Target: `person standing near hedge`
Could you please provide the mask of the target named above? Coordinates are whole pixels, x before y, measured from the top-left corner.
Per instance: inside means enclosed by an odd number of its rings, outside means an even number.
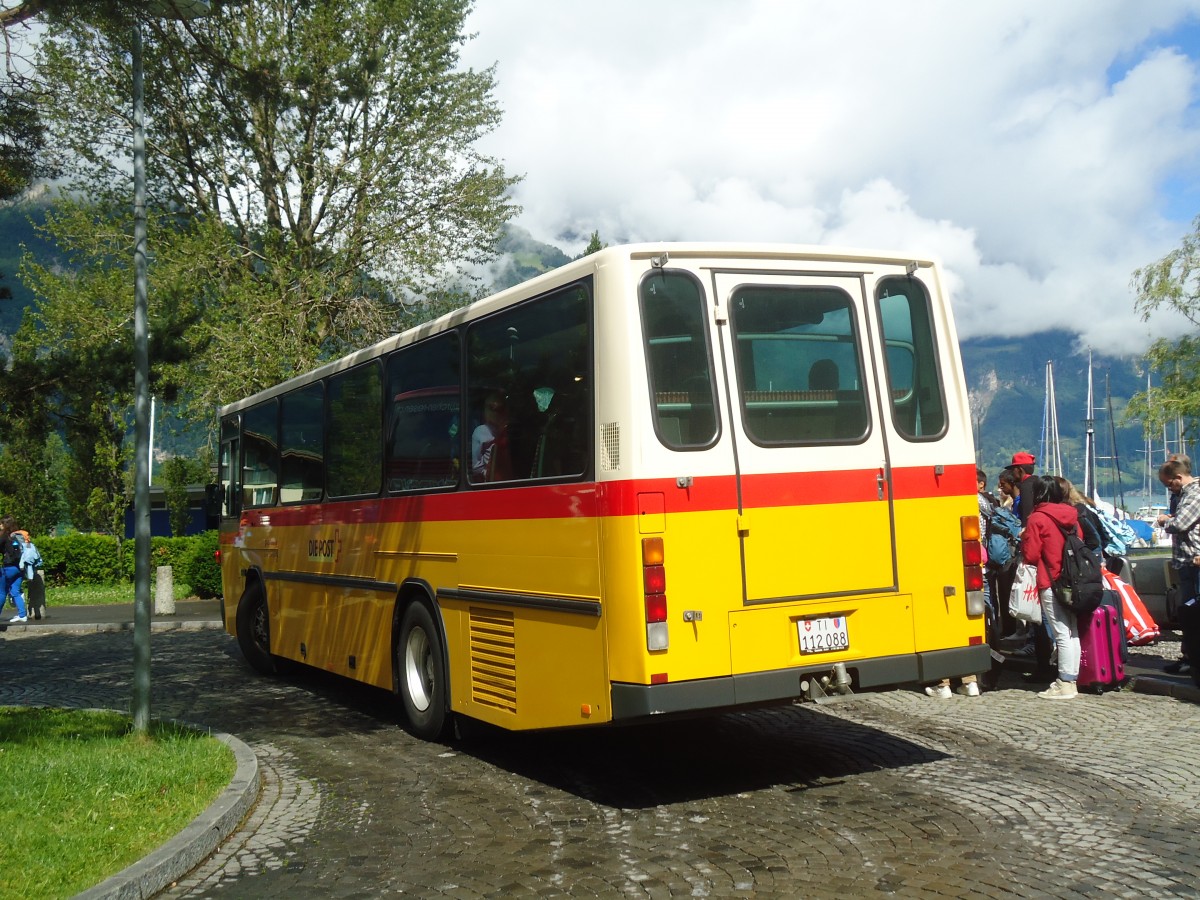
[[[26,623],[27,613],[21,586],[23,575],[20,565],[22,547],[14,534],[16,523],[12,516],[5,516],[0,521],[0,544],[3,548],[2,560],[5,596],[6,600],[11,600],[16,606],[17,614],[8,621],[12,623]]]

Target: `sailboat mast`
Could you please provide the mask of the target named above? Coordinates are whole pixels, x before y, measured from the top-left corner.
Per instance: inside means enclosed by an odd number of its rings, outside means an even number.
[[[1109,378],[1109,374],[1106,370],[1105,377],[1106,407],[1109,430],[1109,436],[1112,448],[1112,453],[1115,481],[1115,485],[1113,493],[1113,501],[1116,506],[1119,497],[1119,508],[1125,508],[1125,504],[1115,429],[1115,424],[1112,412],[1112,402]]]
[[[1051,475],[1062,475],[1062,466],[1057,417],[1052,360],[1046,363],[1046,389],[1040,452],[1044,470]]]
[[[1084,496],[1096,501],[1095,448],[1094,392],[1093,380],[1092,353],[1089,349],[1089,360],[1087,380],[1087,405],[1084,423],[1085,427]]]

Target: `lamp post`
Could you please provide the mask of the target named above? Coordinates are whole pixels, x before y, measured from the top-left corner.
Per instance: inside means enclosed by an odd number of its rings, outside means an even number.
[[[134,482],[135,595],[132,715],[134,732],[146,733],[150,722],[150,629],[151,609],[150,586],[150,496],[149,487],[150,417],[148,321],[147,242],[143,56],[141,12],[163,18],[188,19],[205,15],[209,10],[209,0],[151,0],[135,15],[131,51],[133,106],[134,258],[135,477]]]

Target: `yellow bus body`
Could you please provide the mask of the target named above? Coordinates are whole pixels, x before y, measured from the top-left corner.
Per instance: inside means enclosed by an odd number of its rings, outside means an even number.
[[[568,284],[586,280],[593,299],[591,441],[586,475],[497,485],[446,484],[431,492],[380,491],[369,497],[296,503],[228,503],[221,530],[226,628],[239,634],[239,604],[256,589],[264,592],[271,654],[393,691],[401,680],[397,645],[400,619],[413,602],[430,606],[443,649],[446,710],[511,729],[544,729],[780,702],[979,671],[988,664],[983,610],[972,572],[966,524],[977,512],[969,422],[955,334],[935,266],[927,262],[808,249],[740,251],[675,247],[671,255],[697,283],[723,297],[758,279],[773,290],[818,279],[823,265],[862,315],[855,336],[874,326],[868,271],[897,279],[921,272],[935,322],[937,365],[943,396],[943,431],[906,442],[892,434],[885,404],[904,390],[883,390],[881,339],[860,342],[864,426],[844,445],[807,448],[744,438],[754,428],[765,434],[798,422],[796,410],[833,405],[811,390],[749,392],[740,426],[731,388],[714,395],[720,432],[707,446],[672,453],[678,396],[646,385],[637,316],[627,299],[646,278],[654,248],[613,248],[297,381],[303,386]],[[247,468],[237,442],[251,439],[242,412],[296,388],[291,383],[220,411],[229,435],[229,472]],[[649,623],[651,574],[643,554],[661,545],[666,621]],[[833,624],[849,637],[845,649],[805,648],[806,630]],[[711,352],[712,367],[722,369],[720,354],[747,352],[732,340]],[[230,477],[226,489],[244,498],[259,497]],[[659,423],[652,426],[648,400],[659,397]],[[731,384],[730,365],[715,375],[718,385]],[[725,340],[717,311],[712,345]]]

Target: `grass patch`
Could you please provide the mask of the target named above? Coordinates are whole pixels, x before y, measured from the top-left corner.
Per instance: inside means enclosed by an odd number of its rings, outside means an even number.
[[[51,608],[55,606],[83,606],[133,603],[135,599],[134,594],[134,584],[118,584],[114,585],[83,585],[59,587],[46,586],[46,605]],[[193,596],[190,585],[174,582],[173,592],[175,601],[187,599]],[[154,590],[154,581],[151,585],[152,597]]]
[[[153,723],[147,736],[132,734],[130,717],[110,712],[0,706],[0,860],[0,897],[51,898],[74,896],[143,857],[175,835],[229,785],[236,768],[233,752],[218,740],[175,725]]]

